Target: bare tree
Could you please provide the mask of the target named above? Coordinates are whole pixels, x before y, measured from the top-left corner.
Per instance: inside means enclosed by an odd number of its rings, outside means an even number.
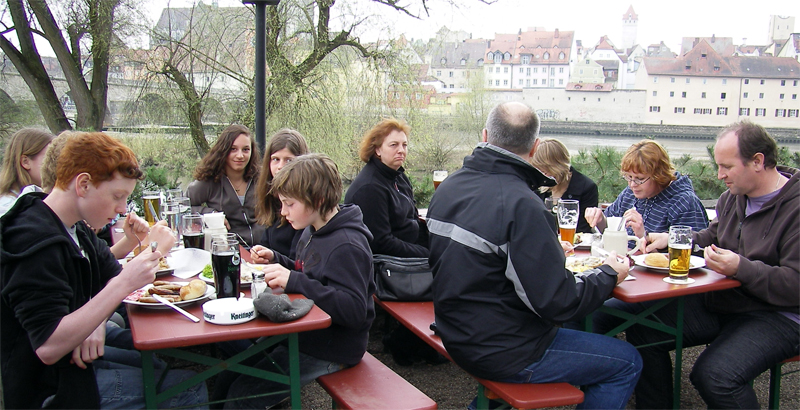
[[[123,32],[116,23],[116,13],[121,7],[131,12],[136,10],[124,0],[83,0],[79,1],[35,0],[6,0],[8,14],[11,18],[11,24],[4,20],[5,29],[0,37],[0,48],[9,58],[28,85],[51,131],[55,133],[72,128],[65,114],[34,41],[34,35],[40,36],[48,42],[55,55],[68,86],[77,111],[76,124],[77,128],[101,130],[106,116],[109,62],[115,32]],[[58,11],[63,13],[61,27],[49,4],[56,4]],[[7,36],[15,33],[19,49]]]

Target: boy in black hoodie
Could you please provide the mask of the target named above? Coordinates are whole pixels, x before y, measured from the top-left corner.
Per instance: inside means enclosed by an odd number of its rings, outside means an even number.
[[[269,249],[262,248],[251,253],[254,262],[271,264],[264,268],[265,280],[271,288],[283,288],[286,293],[301,293],[331,316],[332,324],[329,328],[300,333],[299,338],[301,383],[305,385],[322,375],[331,373],[358,364],[366,350],[368,332],[375,315],[372,297],[375,287],[372,277],[372,254],[369,244],[372,236],[363,222],[360,208],[355,205],[338,205],[342,192],[342,185],[337,166],[330,158],[322,154],[308,154],[296,158],[275,175],[270,193],[280,198],[282,206],[281,213],[296,230],[304,229],[297,246],[297,259],[293,260]],[[239,397],[283,389],[270,382],[244,375],[229,374],[217,380],[217,386],[227,390],[227,397]],[[226,403],[225,408],[269,408],[289,396],[287,392],[275,395],[241,400]],[[271,359],[284,369],[288,367],[288,352],[282,345],[269,354]],[[268,358],[258,363],[257,367],[272,368],[272,361]]]

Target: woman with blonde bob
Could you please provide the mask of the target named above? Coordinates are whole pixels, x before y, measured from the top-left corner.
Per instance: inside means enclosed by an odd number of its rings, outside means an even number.
[[[251,254],[255,262],[260,263],[265,262],[260,255],[268,248],[291,259],[295,258],[296,245],[303,230],[295,230],[281,215],[281,203],[277,196],[270,193],[273,180],[277,172],[297,157],[309,153],[309,149],[305,139],[298,131],[292,129],[284,128],[272,135],[267,143],[262,164],[261,175],[257,183],[256,192],[256,204],[255,209],[258,222],[267,227],[260,242],[251,249]]]
[[[429,252],[427,246],[428,232],[424,222],[420,220],[418,211],[415,205],[412,187],[403,167],[408,151],[408,135],[411,129],[406,122],[392,118],[385,118],[364,135],[359,148],[360,159],[366,164],[353,181],[345,195],[345,203],[354,203],[362,209],[365,223],[374,237],[370,244],[373,253],[404,257],[427,257]]]
[[[47,147],[55,136],[45,131],[32,128],[23,128],[14,133],[10,138],[4,154],[2,169],[0,173],[0,217],[4,214],[13,206],[24,187],[34,185],[41,187],[42,183],[40,171],[42,162]]]
[[[632,145],[623,156],[620,166],[622,177],[629,184],[605,211],[598,208],[586,208],[585,217],[590,226],[597,226],[602,231],[606,225],[606,217],[623,217],[629,233],[641,238],[648,232],[668,232],[671,225],[686,225],[697,231],[708,227],[708,219],[704,208],[694,191],[690,178],[676,171],[665,149],[654,140],[643,140]]]
[[[542,200],[551,196],[554,200],[563,199],[578,200],[581,216],[585,213],[586,207],[598,207],[598,187],[592,180],[574,169],[571,165],[569,151],[563,143],[555,139],[541,139],[537,148],[531,160],[532,165],[551,178],[555,179],[557,185],[552,187],[542,187],[540,193]],[[577,232],[591,232],[591,227],[585,219],[580,219],[577,228]]]

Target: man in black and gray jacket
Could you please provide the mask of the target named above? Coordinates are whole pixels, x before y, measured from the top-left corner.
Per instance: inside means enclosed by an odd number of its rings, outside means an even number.
[[[442,182],[431,201],[428,213],[431,250],[430,261],[434,274],[433,289],[437,328],[451,357],[461,367],[477,377],[506,382],[529,383],[563,382],[586,386],[584,402],[577,408],[624,408],[641,373],[641,358],[632,345],[613,338],[559,328],[555,324],[583,317],[601,305],[615,286],[627,276],[628,264],[616,260],[614,253],[598,268],[574,275],[565,268],[565,256],[557,237],[550,214],[535,191],[539,186],[555,184],[527,162],[536,150],[539,120],[532,108],[512,101],[497,106],[490,113],[479,145],[465,160],[462,168]]]

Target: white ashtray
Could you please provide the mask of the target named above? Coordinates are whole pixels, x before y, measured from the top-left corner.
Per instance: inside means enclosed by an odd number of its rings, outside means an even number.
[[[224,325],[230,325],[248,322],[256,317],[256,313],[252,299],[240,297],[239,300],[232,298],[226,298],[211,300],[203,304],[203,318],[210,323]]]

